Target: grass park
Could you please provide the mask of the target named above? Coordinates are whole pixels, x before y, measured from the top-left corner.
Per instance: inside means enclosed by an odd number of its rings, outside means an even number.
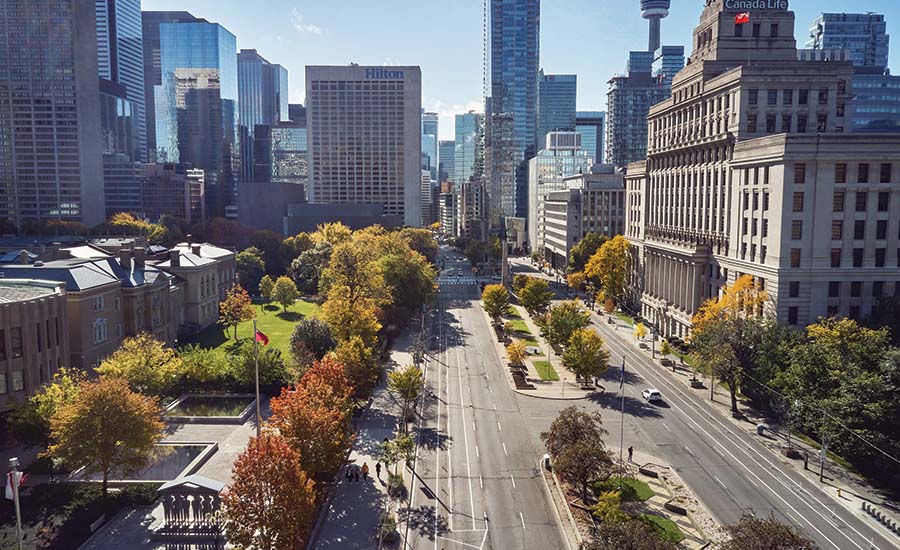
[[[549,360],[534,360],[533,365],[543,381],[559,381],[559,376]]]

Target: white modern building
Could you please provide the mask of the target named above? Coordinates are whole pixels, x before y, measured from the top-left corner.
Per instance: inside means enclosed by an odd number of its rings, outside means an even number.
[[[352,64],[347,66],[306,66],[306,79],[308,162],[308,197],[310,203],[341,204],[381,204],[385,215],[400,217],[405,225],[420,226],[422,221],[421,173],[421,72],[418,66],[363,66]]]
[[[798,61],[794,32],[794,13],[784,8],[755,10],[749,24],[735,25],[736,10],[727,8],[723,0],[708,1],[694,33],[694,49],[686,68],[674,76],[672,97],[650,108],[647,160],[630,164],[626,176],[626,235],[633,246],[633,301],[664,336],[687,336],[692,318],[704,300],[717,296],[723,286],[748,273],[771,296],[770,309],[779,321],[802,327],[825,316],[864,317],[880,296],[900,293],[900,184],[900,134],[849,134],[852,64],[845,61]]]

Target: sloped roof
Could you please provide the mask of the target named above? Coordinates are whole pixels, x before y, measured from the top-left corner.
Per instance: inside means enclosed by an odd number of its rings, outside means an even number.
[[[198,256],[188,252],[180,251],[180,265],[174,269],[182,268],[199,267],[215,263],[216,260],[211,258]],[[161,268],[172,268],[171,259],[155,264]]]
[[[233,256],[235,253],[229,250],[206,243],[193,243],[193,245],[200,245],[200,256],[206,258],[211,258],[216,259],[228,256]],[[180,250],[182,254],[191,252],[191,245],[185,242],[176,244],[173,248]]]
[[[16,264],[0,265],[0,271],[4,278],[33,279],[40,279],[64,282],[68,291],[81,291],[118,282],[126,288],[133,288],[170,279],[171,276],[151,266],[137,267],[132,263],[131,270],[124,269],[115,258],[108,258],[89,259],[79,258],[58,260],[26,265]]]
[[[219,493],[225,488],[225,484],[221,482],[199,475],[194,474],[184,477],[175,479],[168,482],[159,487],[158,492],[170,492],[168,491],[178,492],[178,490],[187,490],[198,489],[203,491]]]

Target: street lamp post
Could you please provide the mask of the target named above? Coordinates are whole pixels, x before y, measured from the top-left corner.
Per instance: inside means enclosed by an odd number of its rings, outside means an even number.
[[[18,457],[13,457],[9,459],[9,465],[11,469],[10,475],[11,479],[6,481],[12,484],[12,492],[15,511],[16,522],[17,550],[23,550],[23,540],[21,514],[19,496],[19,487],[20,473],[18,472],[19,462]]]
[[[258,440],[260,436],[262,418],[261,415],[260,393],[259,380],[259,345],[257,327],[257,320],[253,319],[254,339],[255,365],[255,388],[256,410],[257,419],[256,434]]]

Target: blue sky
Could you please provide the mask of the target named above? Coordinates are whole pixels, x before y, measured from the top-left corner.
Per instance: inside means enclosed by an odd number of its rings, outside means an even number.
[[[308,64],[381,64],[420,65],[423,73],[423,107],[441,113],[440,139],[453,139],[452,115],[479,107],[482,93],[482,0],[143,0],[143,10],[183,10],[223,25],[237,36],[238,48],[255,48],[271,62],[281,64],[289,70],[290,102],[304,101],[303,67]],[[608,78],[624,70],[628,51],[646,48],[647,24],[640,16],[638,0],[543,0],[541,18],[541,63],[546,73],[575,73],[578,77],[578,110],[605,110]],[[885,13],[891,38],[891,72],[900,72],[900,2],[894,0],[790,0],[797,22],[795,33],[802,47],[809,23],[819,12],[870,11]],[[663,44],[685,45],[689,51],[691,33],[702,8],[703,0],[673,0],[670,16],[661,23]]]

